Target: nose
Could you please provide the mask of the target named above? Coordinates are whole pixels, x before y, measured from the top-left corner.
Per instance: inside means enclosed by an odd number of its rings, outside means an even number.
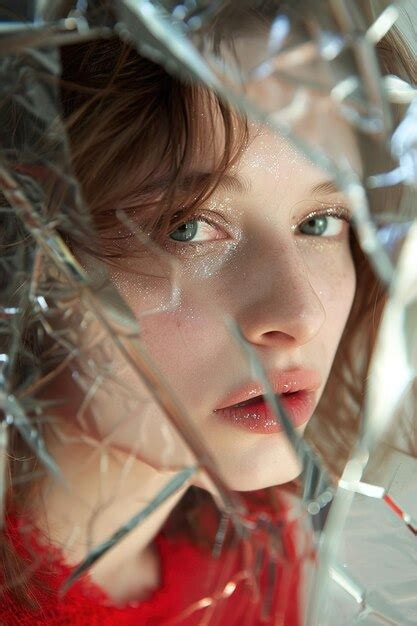
[[[281,249],[273,259],[267,259],[267,255],[257,256],[263,259],[250,269],[245,275],[254,277],[245,282],[245,291],[240,299],[241,305],[238,313],[235,317],[247,341],[258,346],[296,347],[307,343],[315,337],[323,326],[326,316],[324,307],[312,284],[309,271],[296,245],[291,245],[285,250]]]

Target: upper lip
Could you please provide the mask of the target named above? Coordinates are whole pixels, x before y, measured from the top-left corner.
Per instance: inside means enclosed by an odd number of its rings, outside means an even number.
[[[267,372],[268,381],[272,390],[275,394],[292,393],[299,391],[316,391],[321,385],[321,381],[319,373],[315,370],[303,368],[295,368],[284,370],[276,370]],[[215,410],[219,410],[233,406],[247,401],[251,399],[264,394],[264,386],[258,381],[250,381],[237,387],[230,393],[221,400],[218,406]]]

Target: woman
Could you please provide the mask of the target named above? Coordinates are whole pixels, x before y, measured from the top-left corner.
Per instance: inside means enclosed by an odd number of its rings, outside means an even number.
[[[224,313],[236,320],[245,339],[257,350],[274,392],[278,394],[301,436],[323,395],[333,365],[332,377],[317,413],[318,428],[326,424],[325,401],[337,399],[342,419],[344,401],[351,417],[353,393],[347,394],[346,350],[354,346],[353,335],[366,328],[370,347],[376,322],[370,320],[379,300],[369,268],[349,228],[350,210],[345,198],[316,167],[298,154],[285,140],[260,125],[249,123],[200,86],[183,84],[117,40],[63,47],[62,105],[70,139],[73,166],[91,214],[97,236],[73,233],[66,240],[86,270],[100,282],[102,265],[139,320],[142,342],[184,405],[229,489],[246,493],[250,511],[266,510],[277,525],[283,525],[289,501],[275,487],[293,481],[301,471],[295,454],[262,399],[262,391],[225,323]],[[64,476],[66,487],[49,476],[9,492],[9,516],[3,538],[5,592],[1,612],[4,624],[176,623],[199,624],[212,617],[231,624],[286,623],[299,623],[298,586],[302,574],[299,562],[310,557],[310,544],[302,523],[288,523],[279,549],[269,546],[275,556],[275,594],[268,611],[256,598],[256,586],[242,563],[257,563],[238,551],[250,550],[250,542],[237,540],[232,530],[216,570],[209,554],[219,522],[213,500],[218,495],[210,479],[200,471],[104,557],[61,600],[58,590],[74,566],[157,494],[177,470],[195,464],[194,455],[94,321],[72,302],[63,303],[61,319],[52,320],[50,336],[71,357],[42,390],[43,401],[65,400],[43,432],[48,449]],[[334,115],[327,123],[342,136],[351,164],[360,172],[360,162],[349,127]],[[15,441],[11,471],[15,479],[28,468],[28,453],[22,441]],[[385,72],[396,72],[394,56],[383,56],[384,46],[400,45],[388,36],[380,47]],[[334,445],[333,458],[343,457],[344,449],[328,434],[316,442],[324,448]],[[355,427],[337,430],[343,442]],[[51,350],[50,339],[38,348],[41,355]],[[360,387],[366,372],[366,361],[356,383]],[[269,588],[261,567],[261,590]]]

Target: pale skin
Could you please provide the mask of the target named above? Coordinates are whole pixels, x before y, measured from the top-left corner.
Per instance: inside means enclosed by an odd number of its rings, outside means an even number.
[[[347,203],[341,193],[326,186],[327,176],[300,156],[285,140],[266,130],[253,129],[250,143],[223,183],[196,217],[195,246],[168,238],[164,244],[165,252],[175,258],[180,296],[172,310],[163,310],[170,292],[145,275],[140,279],[129,271],[110,271],[110,276],[141,323],[141,337],[147,350],[183,403],[216,464],[220,475],[228,487],[241,492],[286,483],[299,474],[299,464],[283,433],[265,434],[247,432],[217,419],[214,412],[225,395],[251,378],[247,362],[224,324],[224,311],[236,320],[244,336],[256,350],[266,370],[305,367],[318,371],[321,383],[317,392],[316,405],[322,395],[354,298],[356,279],[349,246],[349,226],[346,220]],[[94,435],[76,420],[66,420],[59,433],[49,435],[48,446],[69,484],[68,491],[48,480],[42,488],[44,506],[39,511],[39,525],[46,527],[53,541],[63,547],[64,557],[73,565],[85,557],[87,546],[104,540],[160,490],[177,470],[194,462],[195,458],[136,377],[114,354],[114,375],[127,387],[135,390],[128,408],[120,394],[120,384],[109,382],[97,391],[86,419],[95,424]],[[191,483],[216,492],[202,471],[186,486],[178,492],[90,571],[92,576],[115,603],[138,601],[160,584],[160,565],[152,542],[168,516]],[[326,229],[319,236],[302,233],[306,219],[317,219],[327,211]],[[158,313],[143,315],[145,308],[159,308]],[[195,171],[207,168],[207,164],[197,163]],[[305,431],[306,424],[297,428],[300,435]]]

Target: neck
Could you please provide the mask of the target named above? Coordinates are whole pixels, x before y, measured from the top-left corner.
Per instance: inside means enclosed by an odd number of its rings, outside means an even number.
[[[122,451],[108,447],[71,432],[60,433],[59,439],[51,435],[47,436],[47,447],[60,468],[66,484],[49,476],[41,486],[41,506],[37,509],[36,524],[47,533],[52,543],[60,548],[68,565],[75,565],[82,561],[90,550],[110,537],[123,524],[150,502],[176,472],[157,470],[146,463]],[[152,542],[171,512],[187,489],[188,484],[169,498],[95,564],[90,571],[91,578],[104,589],[113,601],[120,604],[140,599],[160,583],[159,563]]]

